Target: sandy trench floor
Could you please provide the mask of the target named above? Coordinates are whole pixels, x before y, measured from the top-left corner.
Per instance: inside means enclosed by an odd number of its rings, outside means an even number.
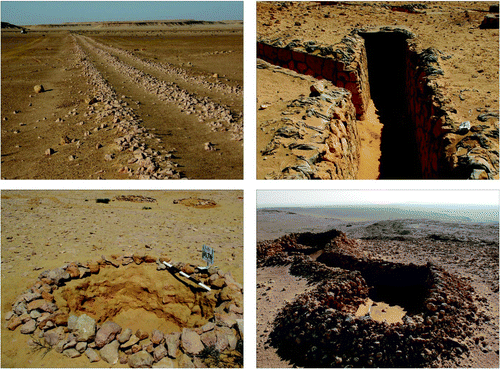
[[[102,255],[133,253],[149,254],[154,256],[167,255],[174,261],[188,262],[201,266],[206,264],[201,257],[202,244],[213,246],[215,254],[215,265],[225,272],[230,272],[238,283],[243,283],[243,191],[20,191],[14,191],[2,191],[2,256],[2,317],[10,310],[12,302],[29,287],[33,284],[41,272],[63,266],[72,261],[85,262],[100,259]],[[18,332],[7,330],[2,320],[2,367],[100,367],[104,362],[90,363],[85,355],[72,360],[51,350],[43,359],[42,352],[33,353],[26,343],[29,337]],[[105,198],[113,199],[119,195],[140,195],[155,198],[157,203],[135,203],[115,200],[107,204],[96,203],[96,199]],[[218,205],[210,208],[198,208],[172,203],[176,200],[190,197],[213,200]],[[147,322],[158,323],[156,319],[146,312],[140,316]]]
[[[74,51],[75,42],[68,31],[38,30],[22,35],[17,32],[2,30],[2,179],[94,179],[99,178],[128,179],[129,175],[117,172],[132,157],[132,153],[117,151],[113,140],[119,136],[109,121],[107,127],[94,131],[102,122],[84,115],[89,108],[85,101],[93,97],[93,92],[85,79]],[[163,155],[174,149],[178,169],[186,178],[243,178],[243,145],[241,140],[233,140],[230,132],[213,132],[207,124],[198,122],[193,116],[182,114],[177,106],[163,102],[146,92],[125,76],[117,72],[94,53],[90,53],[89,58],[108,81],[125,103],[132,108],[149,132],[156,134],[159,140],[150,140],[148,146]],[[243,40],[241,26],[220,29],[204,28],[173,30],[156,30],[136,32],[135,28],[118,31],[95,31],[84,34],[108,46],[115,46],[134,53],[138,57],[160,63],[169,63],[185,71],[188,75],[201,77],[230,86],[243,86]],[[195,84],[184,84],[184,88],[195,96],[206,97],[229,108],[235,116],[242,114],[243,94],[230,94],[196,88]],[[150,70],[143,70],[159,80],[172,81],[170,76]],[[34,93],[33,87],[41,83],[47,92],[39,94]],[[204,151],[205,142],[215,143],[216,151]],[[79,143],[62,144],[61,139],[64,135]],[[116,159],[109,161],[104,160],[105,154],[114,154]],[[49,157],[44,154],[49,147],[57,152]],[[179,48],[182,52],[170,52]],[[139,70],[145,69],[136,65]]]

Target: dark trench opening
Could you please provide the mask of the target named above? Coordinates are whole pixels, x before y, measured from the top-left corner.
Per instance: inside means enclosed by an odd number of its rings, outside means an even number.
[[[369,287],[369,296],[373,301],[380,302],[384,302],[390,305],[397,305],[401,307],[410,315],[418,314],[423,311],[425,306],[424,302],[429,294],[429,289],[430,271],[425,267],[421,266],[382,262],[367,262],[350,256],[333,253],[324,253],[316,260],[330,267],[336,267],[348,270],[359,271]]]
[[[313,251],[317,251],[316,248],[323,249],[329,242],[342,234],[343,233],[339,231],[334,229],[332,230],[320,233],[313,233],[309,232],[303,233],[298,235],[296,242],[299,244],[315,248]]]
[[[406,311],[408,315],[413,315],[422,312],[424,307],[424,301],[428,293],[428,289],[421,274],[415,274],[401,273],[404,275],[389,273],[380,275],[375,277],[361,273],[370,287],[369,296],[373,301],[377,301],[384,302],[390,305],[396,305],[400,306]]]
[[[372,33],[359,33],[365,41],[371,97],[378,112],[379,119],[383,126],[381,137],[380,179],[421,179],[422,176],[415,135],[415,128],[408,115],[408,104],[406,92],[407,45],[406,40],[408,36],[398,32],[376,32]]]

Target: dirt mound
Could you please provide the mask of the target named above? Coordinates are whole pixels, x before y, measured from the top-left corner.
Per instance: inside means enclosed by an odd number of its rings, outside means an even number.
[[[55,293],[56,301],[61,302],[60,309],[79,315],[84,313],[92,317],[99,323],[114,319],[119,313],[126,314],[130,310],[140,310],[154,313],[160,321],[164,320],[171,324],[161,324],[166,327],[171,326],[171,331],[181,331],[183,326],[191,328],[205,324],[214,317],[214,310],[217,302],[213,295],[209,297],[190,285],[185,283],[166,272],[159,275],[154,265],[138,265],[134,263],[117,269],[113,268],[104,268],[100,273],[84,279],[73,280]]]
[[[469,338],[476,327],[487,319],[477,308],[473,298],[473,288],[463,280],[430,263],[423,265],[396,263],[362,257],[365,253],[354,240],[348,240],[342,232],[333,231],[317,234],[305,233],[286,236],[272,242],[258,243],[258,266],[267,265],[291,264],[289,273],[307,278],[310,283],[317,283],[315,288],[298,296],[284,307],[275,319],[269,341],[283,359],[288,360],[294,365],[309,367],[336,367],[341,366],[368,367],[407,367],[440,366],[451,364],[463,353],[468,352],[473,343]],[[316,249],[316,260],[306,256]],[[391,320],[395,311],[399,314],[398,319]],[[373,308],[380,304],[388,308]]]

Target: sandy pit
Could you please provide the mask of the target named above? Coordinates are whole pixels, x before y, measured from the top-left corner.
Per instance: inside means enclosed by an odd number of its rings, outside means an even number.
[[[492,2],[322,2],[306,1],[302,2],[257,2],[257,172],[258,178],[278,179],[283,159],[262,150],[269,141],[270,130],[309,122],[307,115],[289,116],[289,104],[297,98],[310,95],[311,79],[330,81],[338,87],[351,91],[358,121],[342,120],[346,126],[355,126],[361,140],[360,146],[353,138],[331,129],[329,136],[336,143],[321,151],[310,166],[312,175],[295,178],[350,179],[354,171],[357,179],[445,179],[498,179],[498,7]],[[272,72],[260,66],[260,59],[273,64],[280,72]],[[336,175],[324,175],[324,166],[334,162]],[[301,83],[286,70],[292,70],[305,77]],[[483,20],[496,18],[496,26],[485,27]],[[355,157],[360,166],[352,165],[349,155]],[[328,113],[325,119],[336,120],[337,116]],[[288,154],[301,159],[302,153]],[[309,143],[317,146],[318,142],[309,139]],[[320,143],[329,144],[323,138]]]
[[[401,307],[397,305],[392,306],[386,303],[382,302],[376,302],[368,298],[364,303],[359,306],[355,314],[356,317],[361,317],[369,314],[372,319],[377,322],[386,322],[390,324],[397,323],[403,323],[402,318],[406,315],[406,311]]]
[[[202,307],[204,302],[196,300],[205,296],[197,296],[190,288],[190,284],[185,285],[168,272],[160,274],[156,269],[156,265],[137,265],[133,263],[123,268],[106,268],[98,274],[79,280],[73,280],[54,293],[56,302],[62,310],[79,315],[83,313],[93,317],[100,324],[110,319],[120,325],[132,322],[131,328],[134,332],[145,325],[141,319],[137,320],[132,319],[139,316],[143,313],[156,315],[156,321],[152,324],[164,333],[180,332],[182,327],[191,328],[206,324],[209,318],[213,318],[213,309],[204,308],[205,312],[197,317],[191,314],[191,307],[195,304]],[[168,305],[163,308],[164,303]]]
[[[178,178],[211,179],[242,178],[243,80],[243,59],[242,24],[238,22],[187,24],[183,23],[139,25],[131,22],[124,24],[77,24],[27,27],[27,35],[8,29],[2,31],[2,178],[87,179],[107,178],[120,179],[174,179]],[[34,91],[35,85],[43,85],[45,92]]]
[[[243,210],[242,191],[2,191],[2,317],[6,317],[16,301],[30,288],[44,288],[43,283],[49,283],[47,272],[64,269],[72,274],[76,265],[79,274],[52,286],[53,301],[57,308],[53,322],[61,323],[71,315],[80,316],[84,314],[95,320],[97,327],[111,320],[124,329],[129,328],[136,334],[138,329],[148,332],[150,338],[139,342],[144,349],[151,344],[152,331],[156,329],[167,335],[181,334],[186,329],[198,330],[202,327],[218,334],[228,334],[226,328],[233,332],[239,332],[238,328],[221,327],[220,322],[224,314],[242,314],[242,302],[233,306],[229,312],[230,290],[224,288],[226,282],[235,288],[243,284]],[[21,328],[11,330],[6,328],[11,321],[2,320],[2,340],[12,344],[2,346],[2,367],[101,367],[108,364],[102,360],[91,363],[85,354],[71,359],[53,349],[35,351],[27,344],[31,335],[19,333]],[[221,344],[225,353],[204,352],[206,365],[238,365],[241,355]],[[174,271],[159,270],[158,257],[163,258],[213,288],[211,293]],[[196,267],[206,265],[201,256],[203,243],[214,248],[216,275],[195,272]],[[216,206],[206,207],[187,206],[175,202],[188,198],[192,204],[210,200]],[[37,306],[44,301],[35,299],[27,309],[53,309],[53,305]],[[175,365],[188,365],[183,350]],[[49,327],[39,322],[33,338]],[[126,362],[114,364],[118,367],[130,366]],[[199,360],[196,354],[189,360]]]

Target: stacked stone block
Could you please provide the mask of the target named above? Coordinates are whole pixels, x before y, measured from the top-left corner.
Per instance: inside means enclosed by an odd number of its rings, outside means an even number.
[[[414,51],[410,49],[407,53],[406,83],[407,105],[409,115],[413,123],[417,145],[419,153],[422,172],[424,178],[436,178],[443,172],[443,168],[446,164],[443,141],[439,138],[446,132],[451,130],[450,122],[447,123],[448,115],[440,100],[436,95],[436,84],[435,77],[443,71],[437,68],[433,68],[430,74],[425,72],[425,64],[421,63],[419,55]]]
[[[366,111],[370,97],[366,56],[363,38],[356,35],[346,37],[338,44],[331,46],[318,45],[313,41],[304,42],[296,40],[284,46],[280,40],[259,40],[257,44],[257,57],[275,65],[295,71],[301,74],[308,75],[318,79],[324,79],[330,81],[337,86],[345,88],[352,93],[352,101],[356,109],[356,114],[358,118],[362,117]]]
[[[439,76],[443,74],[438,62],[439,51],[431,47],[418,53],[410,45],[407,52],[406,83],[407,107],[415,132],[415,137],[418,149],[423,177],[428,179],[437,178],[482,179],[493,179],[498,173],[498,140],[495,144],[493,131],[498,131],[498,125],[488,130],[473,133],[459,128],[461,123],[453,120],[451,114],[456,112],[449,99],[445,97],[440,89]]]

